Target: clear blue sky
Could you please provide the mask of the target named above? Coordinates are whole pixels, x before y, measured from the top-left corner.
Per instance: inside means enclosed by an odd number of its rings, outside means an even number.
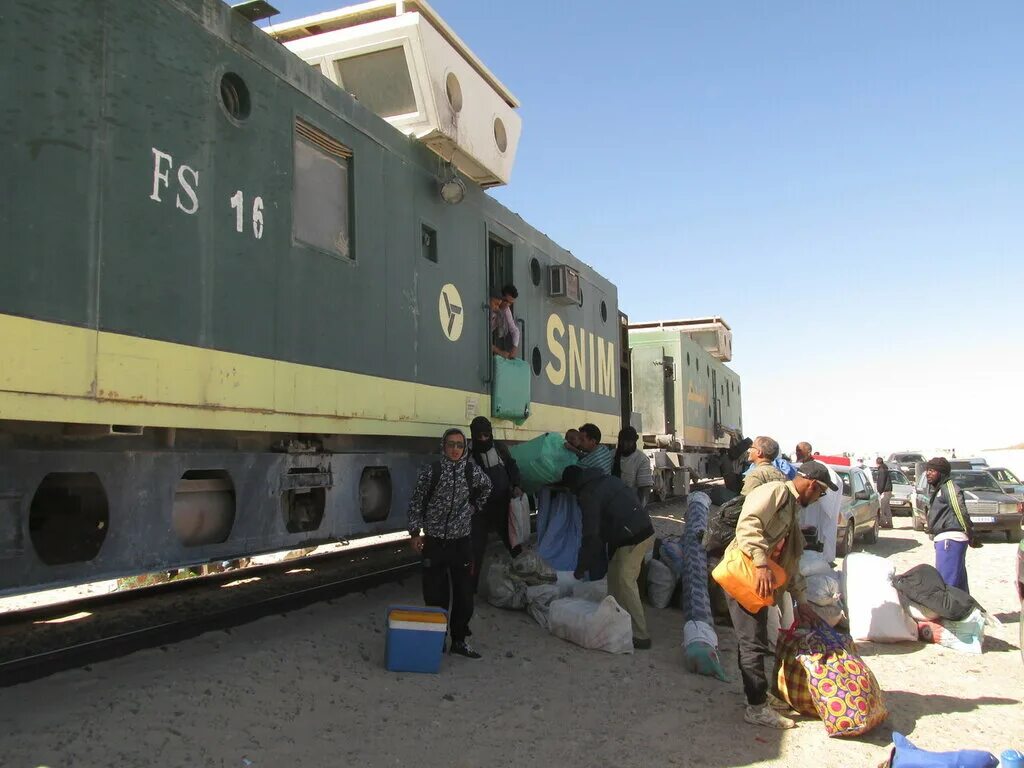
[[[796,439],[809,439],[824,450],[971,449],[1024,441],[1021,395],[1024,386],[1024,113],[1024,3],[884,2],[654,2],[634,5],[607,2],[434,0],[434,7],[521,101],[524,130],[511,185],[494,193],[498,199],[618,284],[621,308],[635,320],[722,314],[734,329],[734,362],[744,381],[744,421],[748,432],[776,435],[788,451]],[[277,0],[281,21],[345,5],[329,0]]]

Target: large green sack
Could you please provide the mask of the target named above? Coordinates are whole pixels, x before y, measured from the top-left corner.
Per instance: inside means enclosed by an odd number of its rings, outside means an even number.
[[[527,442],[511,446],[509,450],[519,467],[521,478],[521,486],[527,493],[535,493],[544,485],[560,482],[564,469],[579,462],[577,455],[565,447],[563,435],[548,432]]]
[[[531,395],[531,371],[529,365],[522,359],[509,359],[499,356],[493,356],[492,417],[510,420],[518,424],[523,423],[530,415]]]

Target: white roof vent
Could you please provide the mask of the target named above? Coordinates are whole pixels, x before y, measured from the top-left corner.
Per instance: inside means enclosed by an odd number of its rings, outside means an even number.
[[[360,102],[399,129],[419,139],[440,156],[484,188],[509,182],[521,131],[521,119],[515,110],[520,104],[424,0],[373,0],[373,1],[265,28],[266,32],[333,81],[353,94]]]
[[[709,318],[687,319],[633,323],[628,326],[630,331],[644,332],[663,331],[677,331],[687,336],[715,358],[723,362],[731,362],[732,354],[731,348],[732,334],[730,326],[720,317],[707,317]]]

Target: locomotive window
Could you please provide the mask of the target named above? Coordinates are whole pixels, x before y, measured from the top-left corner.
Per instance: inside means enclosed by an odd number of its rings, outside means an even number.
[[[348,258],[354,258],[351,245],[351,198],[350,193],[351,153],[345,146],[304,122],[297,120],[294,148],[293,237],[297,241],[322,251]]]
[[[341,86],[369,109],[384,118],[418,112],[405,52],[402,45],[338,60],[336,60],[336,69]]]
[[[438,263],[437,235],[436,230],[426,224],[421,224],[421,251],[424,258],[435,263]]]

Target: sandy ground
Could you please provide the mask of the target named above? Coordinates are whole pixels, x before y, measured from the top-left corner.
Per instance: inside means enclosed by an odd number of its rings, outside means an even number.
[[[724,657],[733,682],[722,683],[683,671],[680,646],[681,615],[677,609],[649,610],[655,648],[623,657],[587,651],[546,634],[527,614],[478,605],[474,639],[485,660],[445,659],[440,675],[391,674],[383,668],[385,605],[418,601],[418,583],[411,580],[278,617],[0,691],[0,765],[16,767],[97,766],[226,767],[358,765],[477,766],[876,766],[886,758],[893,728],[931,749],[1024,747],[1024,669],[1017,648],[1018,604],[1013,585],[1015,546],[990,539],[983,549],[969,552],[970,581],[977,598],[1006,623],[987,640],[983,656],[972,656],[921,643],[861,646],[886,693],[891,719],[874,733],[859,740],[829,740],[819,722],[803,718],[795,731],[777,732],[745,725],[731,630],[720,630]],[[892,557],[900,568],[933,560],[930,543],[901,517],[871,550]]]

